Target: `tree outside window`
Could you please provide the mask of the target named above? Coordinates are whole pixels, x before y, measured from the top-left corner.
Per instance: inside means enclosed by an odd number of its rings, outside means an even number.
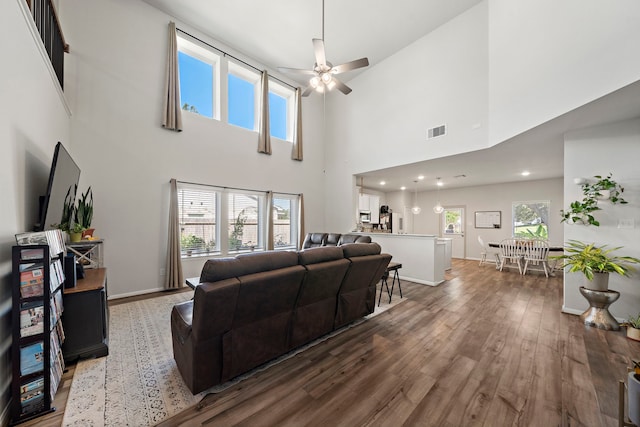
[[[531,201],[529,202],[514,202],[512,206],[513,230],[513,236],[520,238],[535,238],[548,239],[548,229],[550,201]]]

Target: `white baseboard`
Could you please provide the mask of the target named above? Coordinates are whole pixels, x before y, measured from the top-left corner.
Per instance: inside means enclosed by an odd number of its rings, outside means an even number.
[[[154,289],[148,289],[146,290],[127,293],[122,294],[110,295],[108,296],[108,300],[114,300],[129,297],[143,295],[158,292],[164,291],[167,289],[163,288],[156,288]]]

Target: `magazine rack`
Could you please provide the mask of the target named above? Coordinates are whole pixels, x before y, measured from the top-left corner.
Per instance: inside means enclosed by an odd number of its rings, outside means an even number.
[[[64,339],[64,332],[60,318],[63,309],[62,302],[62,292],[64,277],[61,255],[64,251],[64,243],[54,242],[46,244],[31,244],[26,241],[44,242],[37,238],[17,241],[24,244],[12,247],[12,375],[12,394],[11,423],[17,424],[37,417],[53,411],[52,402],[61,379],[64,368],[61,346]],[[53,232],[47,232],[50,239],[62,239],[58,229]]]

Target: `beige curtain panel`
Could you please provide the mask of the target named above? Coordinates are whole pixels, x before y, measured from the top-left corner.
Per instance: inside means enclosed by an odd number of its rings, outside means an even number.
[[[302,249],[304,239],[306,235],[305,231],[304,218],[304,201],[302,192],[299,196],[299,209],[298,232],[298,249]]]
[[[166,267],[165,289],[176,289],[184,286],[184,279],[181,260],[180,235],[178,200],[177,183],[175,179],[171,179],[170,184],[170,199],[169,216],[168,239],[168,243]]]
[[[165,91],[164,92],[162,126],[166,129],[176,131],[182,131],[182,120],[180,100],[179,73],[177,43],[176,26],[174,22],[169,22],[169,38],[166,71]]]
[[[303,147],[302,124],[302,111],[301,106],[302,102],[301,93],[301,89],[297,87],[295,96],[296,102],[296,115],[295,120],[293,140],[292,151],[292,159],[294,160],[303,161]]]
[[[258,145],[258,152],[271,155],[272,154],[270,137],[269,114],[269,89],[268,82],[269,80],[267,71],[263,69],[261,76],[261,87],[260,110],[259,138]]]
[[[273,213],[273,192],[268,190],[266,199],[267,211],[267,237],[266,250],[274,250],[274,236]]]

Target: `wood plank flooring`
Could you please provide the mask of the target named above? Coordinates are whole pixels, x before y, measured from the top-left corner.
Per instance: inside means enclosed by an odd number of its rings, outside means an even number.
[[[546,278],[540,272],[522,277],[514,271],[498,272],[490,265],[479,267],[476,261],[454,260],[452,272],[446,275],[447,281],[436,288],[403,281],[402,290],[407,301],[376,317],[324,342],[221,393],[205,397],[200,404],[165,421],[161,426],[437,426],[617,426],[617,383],[626,376],[626,367],[640,355],[640,343],[626,339],[624,332],[608,332],[584,326],[578,316],[562,314],[562,276]],[[33,425],[57,426],[62,421],[60,416],[57,422]]]

